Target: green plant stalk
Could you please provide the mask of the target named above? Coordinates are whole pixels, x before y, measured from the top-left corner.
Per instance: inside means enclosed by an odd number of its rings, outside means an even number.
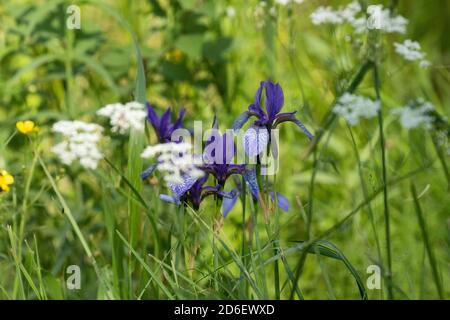
[[[309,241],[311,237],[311,224],[313,212],[313,199],[315,179],[318,167],[317,149],[314,147],[313,154],[313,170],[312,175],[310,180],[309,191],[308,208],[306,216],[307,217],[306,226],[306,240]],[[296,291],[296,284],[297,284],[302,272],[304,264],[306,260],[307,255],[307,251],[305,249],[300,256],[295,272],[295,276],[294,281],[295,285],[292,288],[289,299],[292,300]]]
[[[369,194],[367,188],[367,186],[364,179],[362,165],[359,152],[356,143],[351,127],[347,124],[352,141],[353,148],[358,165],[358,171],[360,179],[360,182],[363,193],[364,200],[368,199]],[[381,247],[375,223],[374,215],[371,204],[368,202],[367,209],[369,214],[369,218],[371,223],[372,231],[373,231],[376,245],[378,262],[382,265],[382,260]]]
[[[243,208],[242,213],[242,235],[241,254],[241,258],[246,269],[247,268],[248,268],[247,245],[246,230],[246,214],[247,200],[246,193],[247,191],[245,178],[243,176],[241,181],[242,185],[242,192],[241,199]],[[242,288],[243,292],[242,296],[247,298],[248,292],[248,287],[249,289],[248,283],[247,281],[243,281]],[[245,277],[244,276],[242,269],[240,273],[241,278]]]
[[[441,281],[439,276],[437,262],[433,251],[430,242],[425,219],[423,215],[422,211],[414,183],[411,182],[411,191],[414,201],[416,214],[417,214],[419,224],[424,242],[427,255],[428,255],[429,261],[431,267],[433,278],[435,283],[439,298],[444,301],[444,292]]]
[[[387,170],[387,166],[385,142],[384,132],[383,125],[383,115],[381,105],[378,114],[378,118],[380,139],[380,143],[382,166],[383,188],[383,201],[384,209],[385,231],[386,244],[387,260],[387,270],[386,274],[388,294],[388,299],[392,300],[394,298],[393,291],[392,259],[391,247],[390,224],[390,217],[388,201],[388,193]],[[380,81],[378,65],[374,64],[374,83],[376,96],[377,100],[381,103],[381,96],[380,91],[381,85]]]
[[[27,200],[28,198],[32,180],[37,160],[37,155],[35,154],[33,158],[26,182],[23,201],[22,204],[22,211],[21,209],[22,214],[20,218],[20,222],[18,232],[15,230],[16,234],[18,233],[17,242],[17,246],[16,244],[17,251],[16,255],[18,260],[21,262],[22,260],[22,245],[24,238],[24,231],[26,223],[28,208]],[[20,273],[16,273],[16,277],[21,277]],[[17,284],[21,282],[17,278],[15,282]],[[30,140],[31,144],[33,142]],[[17,229],[17,227],[14,228]]]
[[[66,110],[71,118],[74,116],[74,112],[73,95],[75,88],[74,84],[73,63],[73,49],[74,35],[73,30],[66,28],[66,46],[64,63],[65,69],[66,87],[65,96],[65,100]]]
[[[86,254],[88,258],[91,262],[93,266],[99,280],[105,287],[109,298],[111,299],[115,298],[111,294],[112,290],[110,290],[108,282],[105,279],[98,266],[95,258],[90,248],[81,231],[77,222],[73,216],[71,210],[67,204],[65,200],[59,191],[55,181],[40,156],[37,153],[38,160],[53,189],[63,209],[63,214],[67,217]]]
[[[443,152],[441,147],[438,144],[434,137],[432,137],[432,141],[442,166],[442,168],[448,184],[448,189],[450,189],[450,173],[446,162],[446,158]]]

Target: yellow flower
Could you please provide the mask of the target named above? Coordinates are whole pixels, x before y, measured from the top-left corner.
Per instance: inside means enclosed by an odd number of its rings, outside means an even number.
[[[11,175],[5,170],[0,170],[0,192],[8,192],[10,189],[10,184],[11,186],[14,182],[14,177]]]
[[[165,56],[166,60],[170,61],[171,62],[179,62],[182,60],[183,56],[183,52],[177,48],[174,49],[166,53]]]
[[[31,133],[35,133],[39,131],[39,127],[32,121],[31,120],[27,120],[25,121],[18,121],[16,124],[16,128],[17,128],[19,132],[26,135]]]

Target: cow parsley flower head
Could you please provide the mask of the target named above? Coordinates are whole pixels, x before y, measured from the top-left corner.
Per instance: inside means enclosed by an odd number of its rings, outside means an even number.
[[[82,167],[89,169],[96,169],[99,161],[103,158],[103,155],[99,149],[98,144],[102,138],[102,134],[103,128],[96,124],[79,121],[58,121],[53,125],[52,130],[53,132],[60,133],[63,137],[62,141],[54,146],[52,150],[63,164],[70,165],[77,160]]]
[[[394,44],[396,52],[406,59],[406,60],[413,61],[420,60],[424,58],[424,53],[421,52],[421,47],[419,43],[408,39],[403,42],[404,43],[399,43],[395,42]]]
[[[338,11],[334,11],[331,7],[325,7],[321,6],[316,9],[310,16],[313,24],[317,25],[326,24],[332,24],[336,25],[338,24],[342,24],[344,21],[343,17],[340,15]]]
[[[374,101],[368,98],[362,96],[354,95],[349,93],[345,93],[338,99],[337,103],[333,109],[333,112],[341,116],[351,125],[357,125],[362,118],[370,119],[376,116],[380,108],[380,101]]]
[[[393,15],[389,9],[385,8],[381,5],[372,5],[367,7],[367,15],[361,10],[361,6],[358,1],[353,1],[344,7],[340,7],[335,10],[331,7],[318,7],[311,15],[311,19],[314,25],[329,24],[338,25],[348,23],[355,29],[355,33],[363,33],[370,29],[374,29],[381,30],[387,33],[406,33],[406,27],[408,23],[407,19],[400,15]]]
[[[132,128],[139,130],[144,130],[144,120],[147,115],[147,113],[143,104],[136,102],[130,102],[125,104],[117,103],[113,104],[109,104],[97,111],[97,114],[101,116],[107,117],[110,119],[110,123],[113,132],[117,132],[121,134],[124,134]]]
[[[236,15],[236,9],[232,6],[228,6],[226,9],[226,15],[230,18],[234,18]]]
[[[172,142],[168,143],[165,143],[149,146],[142,152],[141,157],[146,159],[151,158],[156,158],[157,162],[157,169],[165,173],[164,179],[167,183],[178,184],[183,182],[186,176],[195,180],[205,175],[204,172],[197,168],[195,164],[194,158],[191,153],[192,145],[188,143],[177,143]]]
[[[305,1],[303,0],[275,0],[276,3],[280,5],[285,6],[289,4],[290,3],[302,4]]]
[[[419,100],[410,101],[406,106],[392,110],[392,113],[400,116],[400,122],[402,126],[406,129],[410,129],[417,128],[422,126],[428,129],[432,127],[433,122],[433,118],[429,112],[434,110],[434,106],[429,102],[422,99],[417,99]]]

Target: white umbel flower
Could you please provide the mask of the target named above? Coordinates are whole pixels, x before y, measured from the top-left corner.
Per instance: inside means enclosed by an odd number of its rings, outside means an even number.
[[[121,134],[124,134],[130,130],[131,127],[137,130],[143,130],[145,122],[144,121],[147,115],[147,113],[143,104],[136,102],[130,102],[125,104],[117,103],[113,104],[109,104],[97,111],[97,114],[101,116],[107,117],[110,119],[110,123],[113,132],[117,132]]]
[[[354,1],[345,6],[334,10],[330,7],[318,7],[311,15],[311,19],[314,25],[326,24],[341,25],[339,24],[349,23],[355,29],[355,33],[359,34],[365,32],[369,29],[376,29],[381,30],[387,33],[406,33],[406,28],[408,23],[407,19],[400,15],[392,15],[390,10],[380,5],[374,5],[368,6],[367,10],[368,18],[367,18],[358,1]]]
[[[362,96],[354,95],[349,93],[345,93],[339,98],[337,103],[335,107],[333,108],[333,112],[341,116],[351,125],[357,125],[362,118],[368,119],[372,118],[376,116],[380,108],[380,101],[374,101],[368,98]]]
[[[275,0],[275,1],[277,4],[285,6],[289,4],[290,3],[302,4],[305,1],[303,0]]]
[[[343,17],[340,15],[338,11],[334,11],[331,7],[325,7],[321,6],[316,9],[310,16],[313,24],[317,25],[326,24],[333,24],[335,25],[342,24],[344,21]]]
[[[63,136],[63,140],[52,148],[52,152],[55,153],[61,162],[66,165],[71,165],[73,162],[78,161],[82,167],[89,169],[96,169],[99,161],[103,158],[103,155],[99,149],[98,144],[102,137],[103,128],[97,124],[83,122],[81,121],[68,121],[64,120],[55,123],[52,128],[53,132],[59,133]]]
[[[191,152],[193,145],[186,143],[179,143],[169,142],[171,143],[158,144],[153,146],[149,146],[142,152],[141,157],[146,159],[151,158],[156,158],[157,162],[157,169],[165,174],[163,179],[169,184],[178,184],[183,183],[184,179],[188,177],[195,179],[202,177],[205,173],[196,167],[194,159]]]
[[[417,99],[419,100],[409,102],[407,105],[401,108],[392,109],[392,113],[400,116],[400,122],[403,128],[408,129],[412,129],[417,128],[422,126],[428,129],[432,127],[433,118],[429,114],[430,111],[434,110],[434,106],[429,102],[422,99]]]
[[[409,61],[414,61],[423,60],[425,56],[425,54],[421,51],[421,47],[419,43],[408,39],[401,43],[394,42],[395,51],[405,59]]]
[[[234,18],[236,15],[236,9],[232,6],[228,6],[226,9],[226,15],[230,18]]]

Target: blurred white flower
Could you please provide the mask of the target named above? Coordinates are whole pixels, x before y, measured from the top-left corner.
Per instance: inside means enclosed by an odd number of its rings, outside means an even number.
[[[187,176],[195,179],[204,176],[204,172],[199,169],[195,164],[194,158],[191,152],[192,148],[192,145],[187,143],[176,143],[172,142],[170,143],[158,144],[153,146],[149,146],[142,152],[141,157],[146,159],[151,158],[155,158],[157,161],[157,169],[165,174],[163,179],[170,184],[177,184],[182,183]]]
[[[401,108],[392,109],[392,113],[400,116],[400,122],[402,126],[406,129],[410,129],[417,128],[422,126],[428,129],[432,127],[433,118],[429,114],[430,111],[434,110],[434,106],[429,102],[422,99],[419,99],[414,101],[410,101],[407,105]]]
[[[236,15],[236,11],[234,7],[232,6],[228,6],[226,9],[226,15],[230,18],[234,18]]]
[[[408,39],[403,42],[404,43],[399,43],[395,42],[394,44],[395,48],[395,51],[400,55],[407,60],[412,61],[422,60],[425,56],[423,52],[421,52],[421,47],[419,43]]]
[[[420,61],[419,65],[422,69],[426,69],[430,67],[431,63],[429,60],[424,59]]]
[[[360,13],[361,11],[361,6],[358,1],[354,1],[349,4],[346,7],[342,8],[338,11],[340,16],[342,17],[344,21],[351,22],[352,22],[356,19],[356,15]]]
[[[367,9],[368,18],[367,18],[358,1],[354,1],[345,6],[334,10],[330,7],[318,7],[311,15],[312,23],[317,25],[324,24],[332,24],[336,25],[348,23],[355,29],[355,33],[361,34],[369,29],[377,29],[389,33],[405,33],[408,20],[400,15],[392,16],[390,10],[380,5],[370,5]]]
[[[345,93],[338,99],[337,103],[333,109],[333,112],[341,116],[351,125],[357,125],[362,118],[370,119],[376,116],[380,108],[380,101],[374,101],[368,98],[362,96],[354,95],[349,93]]]
[[[52,152],[55,153],[61,162],[66,165],[70,165],[75,161],[79,161],[81,166],[88,169],[96,169],[99,161],[104,157],[98,147],[98,142],[101,141],[103,128],[99,125],[80,121],[58,121],[53,126],[51,131],[62,134],[63,140],[52,148]]]
[[[304,2],[304,0],[275,0],[276,3],[280,5],[284,5],[283,6],[290,4],[288,3],[293,3],[300,4]]]
[[[117,132],[121,134],[125,134],[131,128],[138,130],[143,130],[145,122],[144,121],[147,115],[147,113],[143,104],[136,102],[130,102],[125,104],[117,103],[113,104],[109,104],[97,111],[97,114],[101,116],[107,117],[110,119],[110,123],[113,132]]]
[[[343,17],[340,15],[338,11],[334,11],[331,7],[324,7],[322,6],[318,8],[310,15],[313,24],[317,25],[324,24],[342,24],[344,21]]]

